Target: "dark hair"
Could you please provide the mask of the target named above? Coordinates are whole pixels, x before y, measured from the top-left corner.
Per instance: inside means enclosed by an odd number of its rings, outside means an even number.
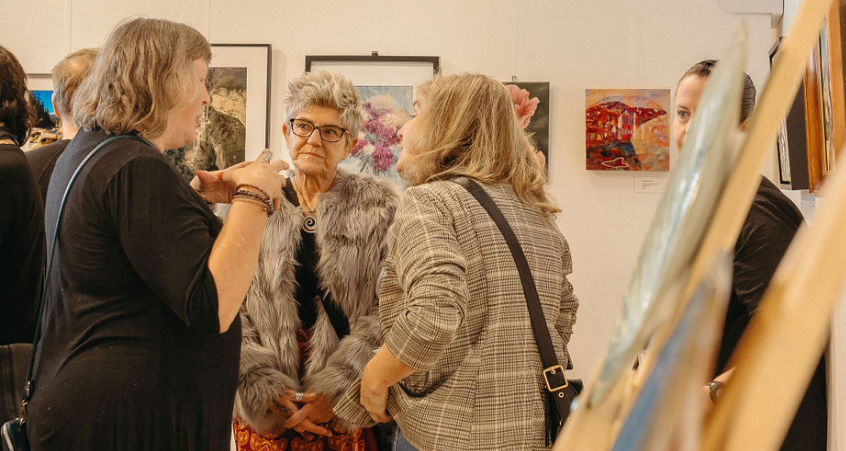
[[[34,108],[27,99],[27,90],[26,77],[22,67],[14,55],[4,47],[0,45],[0,121],[8,131],[14,134],[19,145],[25,141],[35,121],[35,112]]]
[[[756,100],[756,88],[750,76],[744,72],[743,75],[743,90],[742,95],[740,116],[739,121],[742,123],[749,117],[754,109]],[[703,77],[709,77],[717,61],[712,59],[707,59],[695,64],[688,69],[679,81],[691,75]]]

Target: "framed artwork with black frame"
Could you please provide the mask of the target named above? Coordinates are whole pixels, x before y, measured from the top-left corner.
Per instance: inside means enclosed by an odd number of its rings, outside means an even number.
[[[305,57],[306,72],[321,71],[340,73],[349,78],[355,86],[362,100],[362,129],[357,136],[358,140],[349,157],[339,164],[339,168],[348,172],[366,173],[387,180],[400,192],[406,187],[396,172],[396,163],[401,149],[397,132],[411,117],[416,86],[430,79],[440,72],[440,58],[436,56],[381,56],[374,54],[369,56],[309,55]]]
[[[190,180],[198,170],[218,170],[246,160],[251,161],[258,157],[261,151],[269,146],[269,136],[272,54],[271,44],[212,44],[212,58],[206,80],[210,101],[195,141],[183,147],[165,152],[186,180]]]

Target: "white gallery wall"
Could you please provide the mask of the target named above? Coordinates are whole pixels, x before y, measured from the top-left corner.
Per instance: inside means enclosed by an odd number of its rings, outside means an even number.
[[[281,134],[281,101],[288,80],[303,74],[305,55],[367,55],[376,50],[382,55],[440,55],[443,73],[481,72],[503,80],[551,82],[550,188],[563,211],[558,220],[570,244],[574,262],[572,281],[581,304],[571,348],[576,368],[573,375],[586,378],[604,353],[635,260],[661,193],[634,193],[635,179],[647,176],[666,183],[667,173],[638,174],[585,171],[584,149],[584,89],[589,88],[672,88],[689,65],[705,58],[718,57],[742,19],[748,24],[750,42],[748,71],[759,86],[767,79],[772,20],[768,14],[731,14],[713,0],[600,0],[596,1],[510,0],[334,0],[307,2],[284,0],[41,0],[37,1],[1,0],[8,17],[25,17],[37,11],[51,11],[36,28],[30,21],[8,21],[0,30],[0,43],[15,53],[28,73],[46,73],[68,51],[100,45],[116,23],[127,16],[144,15],[186,22],[198,28],[214,43],[270,43],[273,47],[271,146],[277,156],[288,157]]]
[[[37,21],[8,19],[0,29],[0,44],[12,49],[29,73],[45,73],[68,51],[100,44],[119,20],[132,15],[155,16],[189,23],[204,33],[212,43],[270,43],[273,47],[271,146],[277,156],[287,157],[281,134],[281,100],[287,81],[303,73],[305,55],[367,55],[376,50],[382,55],[440,56],[444,75],[467,71],[486,73],[501,80],[546,81],[551,83],[550,188],[563,211],[558,225],[570,243],[574,264],[572,280],[581,304],[570,349],[576,366],[574,377],[588,377],[604,354],[636,257],[661,194],[635,192],[636,181],[666,183],[667,173],[640,174],[585,171],[584,145],[584,89],[589,88],[673,88],[681,75],[691,64],[706,58],[718,58],[742,20],[749,30],[749,54],[747,71],[760,89],[769,72],[768,51],[773,40],[770,13],[729,13],[715,0],[363,0],[289,1],[285,0],[0,0],[0,10],[9,18],[37,17]],[[761,169],[767,176],[775,173],[773,157]]]

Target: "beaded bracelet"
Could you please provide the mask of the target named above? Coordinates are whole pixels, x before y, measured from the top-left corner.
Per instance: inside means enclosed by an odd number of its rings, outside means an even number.
[[[268,211],[267,206],[265,203],[256,199],[244,196],[238,196],[233,198],[232,202],[233,204],[237,201],[242,201],[255,204],[261,207],[267,213],[268,217],[272,215],[272,213]]]
[[[237,189],[233,194],[233,199],[238,198],[248,198],[253,199],[260,202],[265,205],[268,216],[270,216],[275,212],[275,208],[273,202],[270,198],[258,193],[251,191],[243,189]]]
[[[249,184],[240,184],[236,186],[236,191],[241,190],[244,188],[249,188],[257,191],[266,197],[266,198],[271,199],[270,195],[265,191],[261,188],[257,186]]]

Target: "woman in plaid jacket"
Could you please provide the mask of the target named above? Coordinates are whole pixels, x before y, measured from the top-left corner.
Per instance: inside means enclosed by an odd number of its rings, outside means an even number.
[[[414,117],[401,131],[403,149],[397,167],[410,186],[402,200],[388,239],[388,252],[379,289],[383,344],[364,370],[359,392],[351,389],[335,410],[339,416],[364,423],[388,421],[392,415],[399,425],[396,449],[445,450],[546,449],[546,400],[541,364],[519,276],[506,242],[484,209],[463,187],[449,180],[462,175],[476,180],[492,198],[511,225],[525,253],[533,275],[557,357],[569,367],[568,345],[579,304],[566,277],[573,269],[568,244],[556,226],[554,214],[560,211],[544,193],[545,174],[534,155],[531,143],[518,124],[510,96],[502,84],[486,76],[465,74],[437,79],[418,88]],[[368,413],[355,406],[359,400]]]

